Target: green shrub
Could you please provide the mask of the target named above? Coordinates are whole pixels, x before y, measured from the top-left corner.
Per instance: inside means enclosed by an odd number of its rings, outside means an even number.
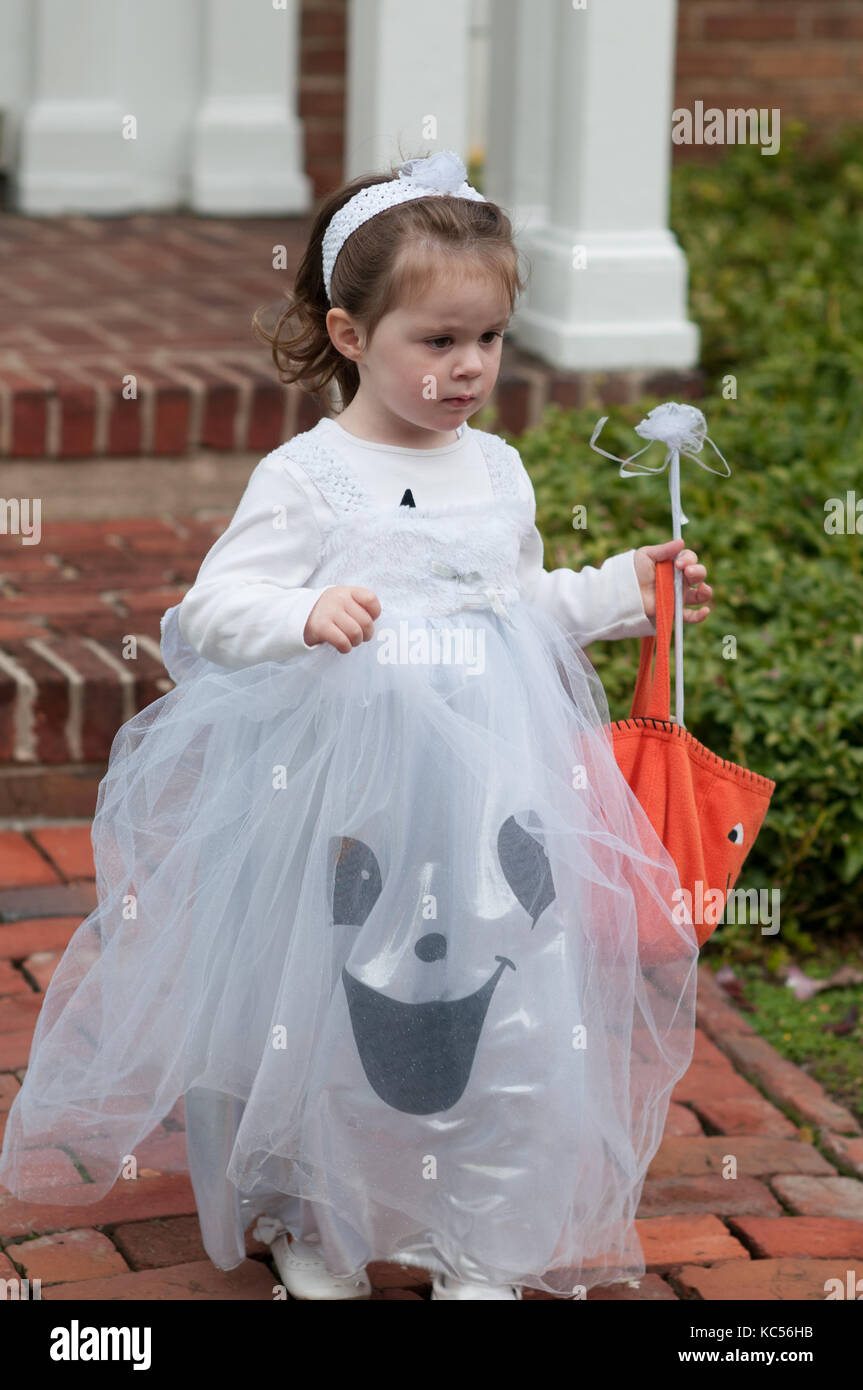
[[[826,533],[825,503],[852,491],[863,500],[863,129],[845,127],[827,150],[803,155],[799,149],[803,126],[783,130],[783,147],[771,158],[754,146],[731,146],[716,167],[679,165],[672,174],[672,225],[690,263],[690,315],[699,324],[707,393],[697,403],[732,476],[716,477],[682,456],[681,485],[685,540],[707,566],[715,607],[704,623],[684,626],[685,725],[708,748],[778,782],[769,811],[737,886],[781,890],[782,927],[778,937],[761,937],[756,924],[727,924],[712,940],[739,948],[761,942],[779,962],[788,946],[814,951],[816,933],[863,926],[863,586],[859,535]],[[672,539],[667,472],[620,479],[617,466],[588,447],[598,417],[609,415],[598,443],[610,452],[628,458],[646,443],[632,429],[662,398],[645,396],[636,406],[566,410],[550,406],[541,425],[514,440],[534,481],[547,566],[597,564],[617,550]],[[637,668],[638,643],[595,643],[589,653],[606,687],[612,719],[628,716]],[[587,504],[588,528],[572,530],[572,507]],[[655,443],[639,462],[660,465],[664,446]],[[723,657],[723,638],[736,637],[736,660]],[[700,458],[722,468],[707,442]]]

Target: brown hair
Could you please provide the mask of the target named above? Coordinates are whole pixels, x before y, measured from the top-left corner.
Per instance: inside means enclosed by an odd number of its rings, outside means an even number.
[[[519,271],[519,251],[514,242],[512,226],[507,215],[495,202],[445,196],[412,199],[378,213],[350,234],[335,262],[331,280],[332,306],[325,291],[322,262],[322,238],[333,215],[361,189],[397,177],[397,165],[388,173],[359,176],[329,195],[319,208],[288,301],[254,312],[253,330],[269,344],[282,384],[300,383],[315,396],[324,397],[329,384],[335,377],[343,409],[355,395],[360,383],[358,367],[332,344],[325,321],[331,307],[341,307],[364,326],[368,342],[383,315],[423,293],[448,261],[455,270],[469,256],[502,288],[512,308],[525,283]],[[275,307],[278,317],[273,333],[264,328],[261,315]]]

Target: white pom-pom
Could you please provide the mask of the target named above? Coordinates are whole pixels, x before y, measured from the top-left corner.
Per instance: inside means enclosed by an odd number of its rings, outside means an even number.
[[[463,161],[456,153],[449,151],[439,151],[430,155],[406,161],[399,167],[398,177],[420,185],[436,193],[456,193],[466,181],[467,175]]]
[[[701,451],[707,431],[707,425],[703,413],[693,405],[670,402],[659,405],[649,412],[647,418],[635,426],[635,432],[645,439],[662,441],[670,448],[689,453],[697,453]]]

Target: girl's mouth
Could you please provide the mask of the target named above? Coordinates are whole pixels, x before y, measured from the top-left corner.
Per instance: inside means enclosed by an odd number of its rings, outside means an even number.
[[[475,399],[475,395],[468,395],[464,396],[457,396],[446,398],[444,398],[445,403],[455,404],[462,406],[472,403]]]

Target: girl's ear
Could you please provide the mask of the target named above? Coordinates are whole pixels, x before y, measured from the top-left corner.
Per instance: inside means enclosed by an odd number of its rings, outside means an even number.
[[[350,315],[344,309],[337,307],[329,310],[326,316],[326,327],[332,343],[342,355],[354,361],[360,360],[364,349],[364,344],[358,329]]]

